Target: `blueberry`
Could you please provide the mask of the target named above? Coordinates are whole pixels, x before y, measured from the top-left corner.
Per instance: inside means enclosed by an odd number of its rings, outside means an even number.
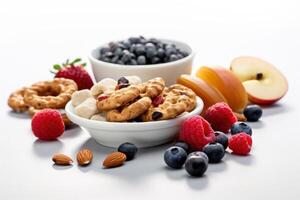
[[[114,51],[116,51],[114,50],[118,47],[118,43],[114,42],[111,42],[108,44],[111,50]]]
[[[150,48],[155,48],[155,45],[153,43],[149,42],[147,43],[145,44],[147,45],[145,45],[147,49]]]
[[[140,43],[141,38],[139,37],[130,37],[129,40],[132,44]]]
[[[119,61],[119,56],[114,56],[111,60],[112,63],[117,63],[118,59]]]
[[[158,120],[164,115],[162,113],[158,111],[154,111],[152,114],[152,120],[155,120],[153,121]]]
[[[167,165],[172,168],[176,169],[180,169],[183,165],[185,162],[187,158],[187,154],[183,148],[175,146],[174,146],[167,149],[164,154],[164,160]]]
[[[176,54],[178,58],[178,60],[183,58],[184,56],[182,54],[178,53],[179,54]]]
[[[120,84],[129,84],[129,80],[124,77],[122,77],[118,79],[117,83]]]
[[[118,43],[118,48],[121,48],[123,50],[128,48],[123,44],[121,43]]]
[[[118,59],[117,64],[124,65],[124,62],[120,60],[119,61]]]
[[[103,47],[100,49],[100,53],[103,54],[110,51],[110,48],[108,47]]]
[[[122,57],[121,56],[121,60],[125,63],[129,62],[131,58],[131,57],[130,53],[126,50],[124,50],[123,53],[124,53]]]
[[[146,51],[145,46],[141,44],[137,44],[135,48],[135,53],[138,55],[144,55]]]
[[[139,65],[145,65],[146,64],[146,60],[145,56],[141,55],[139,57],[138,55],[137,62]]]
[[[180,52],[183,56],[183,57],[187,57],[189,54],[189,53],[183,50],[179,50]]]
[[[224,150],[226,150],[228,146],[228,138],[225,133],[224,133],[220,131],[215,131],[215,134],[216,138],[215,142],[219,143],[223,146]]]
[[[171,56],[171,54],[176,54],[176,49],[172,46],[168,46],[170,45],[166,46],[166,52],[165,52],[167,56]]]
[[[129,64],[132,65],[137,65],[138,64],[136,60],[135,59],[131,59]]]
[[[124,153],[126,156],[126,160],[128,161],[133,159],[138,150],[136,146],[137,145],[135,145],[131,143],[127,142],[122,144],[118,147],[118,151]]]
[[[159,40],[155,38],[150,38],[149,41],[150,42],[154,44],[158,44],[159,42]]]
[[[179,141],[175,143],[174,146],[177,146],[182,148],[187,152],[185,153],[189,153],[189,145],[186,143],[182,141]]]
[[[252,130],[250,126],[243,122],[237,122],[233,124],[231,128],[231,134],[234,135],[239,133],[244,132],[251,136],[252,134]]]
[[[205,173],[208,167],[208,158],[206,154],[202,152],[194,152],[190,154],[189,155],[185,163],[185,170],[192,176],[200,177],[201,176]]]
[[[159,58],[155,56],[156,57],[152,57],[151,62],[151,64],[156,64],[160,62],[160,58]]]
[[[123,51],[122,48],[118,47],[114,52],[114,55],[117,56],[122,56],[123,55]]]
[[[173,54],[172,54],[169,59],[170,61],[174,61],[178,60],[178,59],[177,55]]]
[[[131,44],[129,40],[126,40],[122,41],[122,43],[126,49],[129,49],[131,46]]]
[[[107,57],[102,57],[101,60],[105,62],[111,62],[111,59]]]
[[[133,53],[135,51],[136,45],[134,44],[132,44],[129,49],[130,52]]]
[[[157,52],[155,46],[151,43],[147,43],[146,46],[146,56],[148,59],[152,59],[152,57],[156,55]]]
[[[262,115],[263,112],[260,106],[256,105],[250,105],[246,107],[243,112],[244,116],[248,119],[246,120],[249,121],[254,122],[259,120]]]
[[[211,144],[207,144],[203,149],[203,152],[208,156],[210,164],[211,163],[219,163],[222,159],[224,157],[225,153],[224,147],[219,143],[209,143]]]
[[[113,53],[109,51],[110,52],[105,52],[103,56],[109,58],[111,58],[115,55]]]
[[[164,58],[165,56],[165,51],[161,48],[160,47],[157,51],[157,56],[160,58]]]

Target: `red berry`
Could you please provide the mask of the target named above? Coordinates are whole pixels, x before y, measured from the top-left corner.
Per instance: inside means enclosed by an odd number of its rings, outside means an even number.
[[[32,130],[35,136],[38,138],[42,140],[54,140],[63,134],[63,133],[65,129],[64,123],[61,115],[59,111],[52,109],[45,109],[41,111],[40,111],[33,116],[31,123]]]
[[[74,80],[77,83],[79,91],[80,90],[85,89],[89,89],[93,86],[93,82],[90,76],[86,70],[80,66],[69,66],[71,67],[66,67],[57,72],[55,76],[57,78],[66,78]]]
[[[93,86],[93,82],[90,76],[86,70],[84,69],[85,63],[81,64],[77,64],[82,60],[79,58],[78,58],[71,62],[70,63],[68,59],[62,66],[58,65],[59,64],[54,65],[55,74],[56,72],[55,78],[65,78],[74,80],[77,84],[79,90],[85,89],[89,89]]]
[[[97,100],[101,101],[108,98],[108,96],[106,95],[101,95],[99,96],[98,96]]]
[[[221,131],[225,133],[228,133],[229,130],[236,121],[237,123],[237,119],[236,117],[229,106],[228,105],[228,104],[221,102],[222,103],[217,103],[210,107],[209,107],[205,113],[204,118],[211,124],[212,128],[216,131]]]
[[[155,108],[156,107],[163,103],[164,101],[163,97],[162,96],[158,96],[154,98],[152,102],[152,104]]]
[[[247,155],[251,150],[252,144],[252,140],[251,136],[245,133],[246,132],[241,132],[241,133],[234,135],[229,139],[229,147],[233,152],[234,154],[243,155]]]
[[[200,116],[196,115],[191,117],[187,119],[182,123],[180,131],[179,140],[186,142],[190,146],[192,150],[202,150],[203,147],[207,144],[214,141],[215,139],[215,135],[213,130],[210,125],[205,119]]]

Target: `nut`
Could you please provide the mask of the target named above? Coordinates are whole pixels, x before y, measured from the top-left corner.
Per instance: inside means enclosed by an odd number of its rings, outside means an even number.
[[[246,116],[245,118],[244,114],[239,114],[241,113],[234,112],[234,115],[237,117],[238,121],[247,121]]]
[[[77,153],[77,160],[79,165],[84,166],[90,164],[93,158],[93,152],[91,150],[87,149],[84,149],[82,150]]]
[[[70,165],[74,162],[73,161],[70,157],[63,154],[55,154],[52,158],[53,162],[57,165]]]
[[[107,168],[110,168],[119,166],[123,164],[124,163],[126,159],[126,155],[124,153],[118,152],[114,152],[108,155],[107,156],[103,162],[103,166]]]

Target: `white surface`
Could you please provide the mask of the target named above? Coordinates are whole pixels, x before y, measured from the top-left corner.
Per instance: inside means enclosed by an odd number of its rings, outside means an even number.
[[[168,1],[154,0],[147,2],[137,1],[83,1],[79,3],[75,1],[13,1],[1,1],[0,12],[1,29],[0,34],[1,76],[0,80],[1,104],[0,175],[0,199],[132,199],[222,199],[239,200],[268,199],[279,200],[284,199],[295,200],[300,198],[300,170],[299,97],[300,80],[299,76],[300,24],[299,1],[278,0],[266,1],[257,0],[247,1],[234,0],[220,1],[212,0]],[[52,77],[48,69],[55,63],[70,57],[82,56],[86,59],[91,48],[115,38],[120,38],[140,34],[182,40],[192,45],[196,52],[195,66],[217,64],[227,66],[234,57],[242,55],[258,56],[274,64],[287,76],[290,86],[287,96],[274,107],[265,109],[262,121],[251,125],[254,129],[254,148],[249,157],[240,157],[227,154],[223,163],[216,165],[210,165],[205,177],[198,179],[188,177],[184,170],[175,171],[166,169],[162,154],[168,145],[140,151],[136,159],[119,168],[108,170],[101,169],[101,163],[107,153],[113,150],[96,144],[89,135],[78,128],[67,132],[58,141],[47,143],[36,140],[30,130],[30,120],[27,116],[11,113],[6,105],[6,99],[11,91],[22,86]],[[52,166],[51,157],[55,152],[62,152],[75,157],[77,151],[83,147],[90,147],[95,153],[95,159],[91,166],[84,168],[75,166],[63,168]]]
[[[121,144],[127,142],[133,143],[138,147],[151,147],[173,141],[178,134],[179,129],[182,122],[186,119],[194,115],[197,115],[201,113],[203,109],[203,101],[198,97],[196,98],[197,104],[194,110],[190,112],[183,114],[174,119],[149,122],[129,123],[125,123],[101,121],[97,121],[83,118],[77,115],[74,108],[70,101],[66,106],[66,113],[69,119],[76,124],[80,125],[86,131],[99,143],[109,147],[117,147]]]
[[[195,54],[193,49],[189,46],[190,45],[180,41],[174,40],[160,39],[164,42],[170,44],[175,44],[179,48],[189,53],[189,55],[183,58],[176,61],[158,64],[150,65],[138,65],[127,67],[125,67],[122,65],[111,63],[101,61],[97,59],[100,55],[99,51],[103,46],[107,45],[107,42],[103,45],[98,46],[90,52],[89,58],[96,81],[100,81],[105,78],[109,77],[117,80],[123,76],[128,76],[135,75],[141,77],[142,81],[146,81],[151,79],[157,77],[158,75],[164,79],[167,85],[170,85],[176,83],[178,77],[182,74],[187,74],[191,73],[192,69],[192,65]],[[123,40],[119,39],[115,41]]]

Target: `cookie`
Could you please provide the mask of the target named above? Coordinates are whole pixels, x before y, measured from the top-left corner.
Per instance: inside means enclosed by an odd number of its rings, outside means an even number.
[[[139,116],[144,113],[150,108],[152,100],[148,97],[141,97],[143,98],[139,99],[128,106],[127,106],[122,109],[115,109],[107,112],[106,117],[107,121],[116,122],[123,122],[131,120],[138,117]]]
[[[71,99],[71,95],[77,90],[77,86],[75,82],[73,80],[62,78],[55,78],[54,80],[48,81],[42,81],[34,84],[30,87],[25,89],[24,94],[24,102],[28,105],[37,109],[51,108],[54,109],[60,109],[64,108],[67,102]]]
[[[165,89],[161,95],[164,100],[162,104],[160,104],[156,107],[152,105],[146,113],[141,117],[143,121],[147,121],[164,120],[176,118],[179,115],[185,112],[188,112],[192,110],[196,107],[196,96],[194,92],[188,88],[184,86],[177,84],[176,84]]]

